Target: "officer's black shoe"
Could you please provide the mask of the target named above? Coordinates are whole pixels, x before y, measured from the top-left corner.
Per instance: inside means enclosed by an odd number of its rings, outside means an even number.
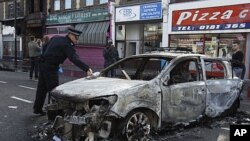
[[[32,113],[36,114],[40,114],[42,116],[47,115],[45,114],[47,113],[42,110],[36,111],[36,110]]]

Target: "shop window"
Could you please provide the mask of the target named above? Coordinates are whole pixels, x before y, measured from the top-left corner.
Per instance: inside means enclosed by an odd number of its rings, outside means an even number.
[[[15,55],[15,48],[14,44],[15,45],[14,41],[3,41],[3,58],[6,59],[10,59],[14,57]],[[19,41],[17,41],[17,57],[19,57],[20,59],[22,52],[20,50]]]
[[[101,4],[108,3],[108,0],[100,0],[99,4],[100,3]]]
[[[86,0],[86,6],[92,6],[94,4],[94,0]]]
[[[205,47],[204,54],[208,55],[209,56],[216,57],[218,56],[219,42],[219,34],[209,34],[205,35]]]
[[[65,9],[71,9],[72,7],[72,0],[65,0]]]
[[[204,41],[203,37],[204,39],[203,35],[199,34],[201,35],[196,34],[198,35],[172,35],[170,38],[170,47],[179,47],[186,48],[190,50],[192,50],[192,52],[199,53],[203,54],[203,49],[204,45],[202,44],[204,44],[203,39]]]
[[[54,9],[55,11],[60,10],[60,0],[54,0]]]
[[[187,48],[191,49],[194,53],[199,53],[209,55],[207,56],[218,57],[231,58],[232,56],[232,44],[235,40],[236,41],[240,42],[240,50],[244,52],[244,47],[246,43],[246,34],[196,34],[192,35],[171,35],[170,38],[170,47],[180,47]]]
[[[144,27],[144,52],[151,51],[156,49],[160,47],[161,47],[162,33],[162,24],[160,23],[156,23],[158,24],[145,24]]]
[[[218,52],[218,56],[220,57],[231,58],[232,56],[233,51],[232,50],[232,45],[234,41],[238,41],[240,44],[240,49],[243,53],[244,51],[244,47],[246,43],[246,34],[220,34],[219,43]]]

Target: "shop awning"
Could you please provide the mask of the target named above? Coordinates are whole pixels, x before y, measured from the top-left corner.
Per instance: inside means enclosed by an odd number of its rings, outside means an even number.
[[[75,27],[76,29],[81,31],[83,32],[80,36],[78,42],[78,44],[92,44],[105,45],[106,43],[107,31],[109,27],[109,22],[107,21],[103,22],[87,23],[80,24],[77,24]]]

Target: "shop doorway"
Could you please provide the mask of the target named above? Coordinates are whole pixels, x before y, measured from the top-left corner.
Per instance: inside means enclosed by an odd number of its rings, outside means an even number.
[[[126,57],[134,55],[136,55],[136,42],[127,42],[126,51]]]
[[[119,58],[124,58],[125,56],[124,52],[125,50],[125,43],[123,42],[118,42],[117,44],[117,48],[119,56]]]

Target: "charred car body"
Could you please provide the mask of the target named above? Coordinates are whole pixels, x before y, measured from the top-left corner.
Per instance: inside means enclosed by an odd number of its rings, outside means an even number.
[[[159,130],[166,125],[175,125],[179,123],[187,123],[205,116],[210,117],[216,117],[226,113],[235,113],[239,105],[239,98],[243,85],[243,80],[234,75],[230,60],[209,57],[197,54],[188,54],[159,52],[155,53],[136,55],[123,59],[101,71],[99,75],[91,77],[83,78],[66,83],[59,86],[54,89],[51,94],[51,99],[52,103],[47,106],[49,119],[53,113],[60,113],[55,118],[53,125],[53,130],[56,136],[64,140],[84,140],[88,141],[95,140],[99,138],[108,138],[117,134],[124,136],[128,141],[143,140],[149,140],[148,137],[152,130]],[[114,78],[107,77],[109,71],[114,68],[115,74]]]

